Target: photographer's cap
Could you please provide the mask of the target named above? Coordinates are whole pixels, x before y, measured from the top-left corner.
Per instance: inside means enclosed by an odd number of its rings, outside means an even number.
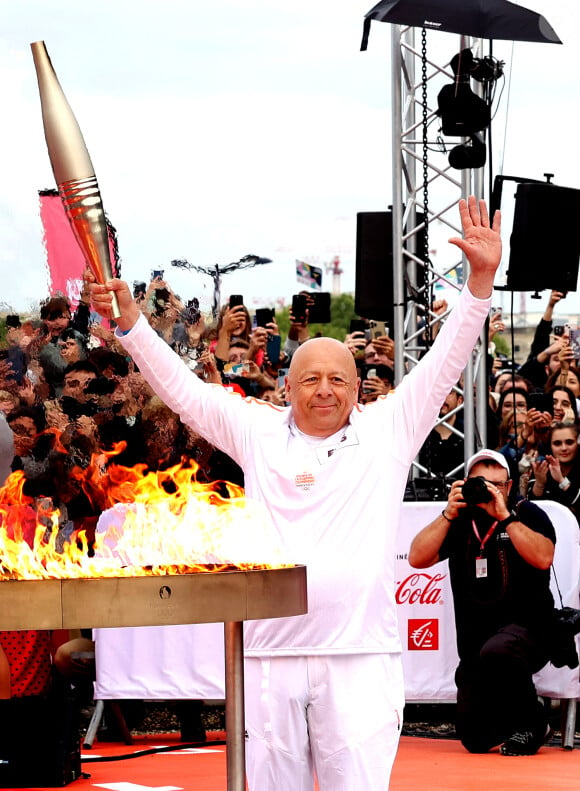
[[[468,475],[473,467],[478,463],[484,461],[492,461],[506,470],[509,478],[511,475],[510,469],[506,457],[502,454],[496,451],[488,449],[482,449],[469,458],[466,464],[466,475]]]

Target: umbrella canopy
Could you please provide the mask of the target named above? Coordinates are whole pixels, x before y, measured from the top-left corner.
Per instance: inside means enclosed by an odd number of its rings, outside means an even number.
[[[361,49],[366,49],[371,20],[416,27],[420,27],[479,38],[546,43],[562,43],[557,35],[544,16],[505,0],[382,0],[365,15],[363,39]]]

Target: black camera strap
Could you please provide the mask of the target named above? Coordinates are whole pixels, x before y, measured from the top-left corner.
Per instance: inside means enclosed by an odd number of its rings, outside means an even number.
[[[555,570],[553,563],[551,566],[551,570],[558,593],[558,594],[560,601],[560,605],[563,609],[564,605],[563,604],[563,600],[556,573]]]

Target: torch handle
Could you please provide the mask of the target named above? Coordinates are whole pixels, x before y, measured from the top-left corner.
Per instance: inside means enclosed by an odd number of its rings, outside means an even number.
[[[98,282],[102,284],[113,277],[108,229],[96,176],[87,178],[67,181],[59,185],[59,192],[72,230],[90,269]],[[121,314],[115,293],[111,292],[113,300],[112,304],[113,318],[119,318]]]
[[[110,292],[112,299],[112,316],[116,319],[121,317],[121,313],[116,294],[114,292]]]

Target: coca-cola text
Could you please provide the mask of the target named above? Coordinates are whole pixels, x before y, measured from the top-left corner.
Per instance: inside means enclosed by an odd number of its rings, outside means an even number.
[[[442,601],[442,588],[441,584],[447,575],[438,573],[432,575],[425,572],[414,572],[399,583],[396,592],[396,600],[397,604],[413,604],[417,603],[422,604],[434,604]]]

